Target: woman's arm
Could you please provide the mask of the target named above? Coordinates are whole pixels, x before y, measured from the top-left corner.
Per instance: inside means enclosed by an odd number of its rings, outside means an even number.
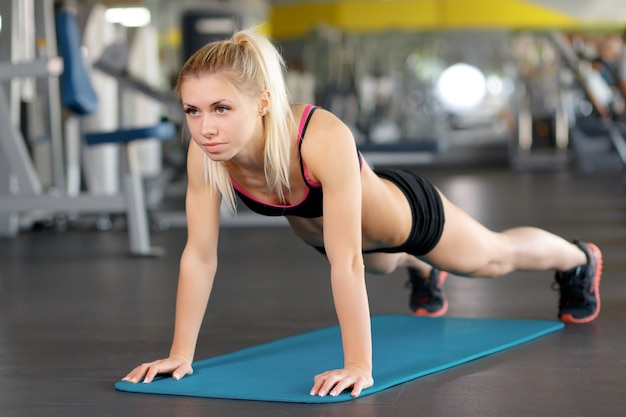
[[[313,178],[322,184],[324,195],[324,244],[331,269],[331,281],[334,301],[342,336],[344,356],[344,369],[329,371],[316,376],[311,395],[337,395],[343,390],[352,387],[351,393],[355,398],[363,389],[372,385],[372,357],[370,317],[362,252],[361,212],[362,198],[359,159],[354,139],[350,131],[339,119],[326,111],[318,111],[312,119],[307,132],[307,137],[303,145],[302,155]]]
[[[188,187],[186,197],[186,211],[188,234],[187,242],[181,257],[176,304],[176,311],[174,335],[169,357],[140,365],[123,379],[132,382],[139,382],[142,378],[145,383],[151,382],[157,374],[171,372],[176,380],[193,372],[191,365],[194,355],[198,335],[212,287],[217,265],[217,246],[219,227],[219,213],[220,199],[217,192],[211,193],[205,183],[203,173],[202,150],[192,141],[189,146],[188,159]]]

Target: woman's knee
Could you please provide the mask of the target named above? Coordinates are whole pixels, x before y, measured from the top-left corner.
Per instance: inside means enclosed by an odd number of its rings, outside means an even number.
[[[485,278],[495,278],[506,274],[510,272],[514,269],[514,249],[506,239],[502,239],[498,233],[492,233],[490,237],[485,239],[480,243],[476,242],[472,244],[465,244],[459,239],[448,245],[438,245],[429,255],[429,259],[442,268],[457,275],[468,277]]]
[[[377,275],[386,275],[391,273],[395,271],[399,265],[400,259],[399,254],[375,253],[364,255],[364,261],[366,272]]]

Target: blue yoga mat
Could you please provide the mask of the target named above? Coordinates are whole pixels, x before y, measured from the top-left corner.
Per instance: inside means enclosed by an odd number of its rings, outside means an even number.
[[[330,369],[341,368],[343,361],[339,328],[336,326],[283,339],[193,363],[194,374],[177,381],[170,377],[159,378],[148,384],[139,383],[135,384],[121,381],[114,384],[117,390],[132,392],[215,398],[305,403],[326,403],[353,400],[347,391],[336,397],[318,397],[309,395],[314,375]],[[405,315],[385,315],[372,317],[374,386],[361,392],[363,397],[393,386],[507,349],[559,330],[563,328],[563,324],[556,321],[458,318],[428,318]]]

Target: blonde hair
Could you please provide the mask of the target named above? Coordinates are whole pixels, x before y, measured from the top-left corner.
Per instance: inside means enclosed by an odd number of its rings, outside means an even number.
[[[270,40],[251,29],[238,31],[229,39],[208,43],[192,55],[183,66],[179,74],[176,89],[179,93],[183,84],[188,78],[211,74],[219,74],[231,83],[236,91],[251,97],[259,97],[264,90],[269,91],[271,97],[268,111],[264,116],[264,170],[269,191],[277,194],[281,202],[285,203],[284,189],[289,189],[290,137],[294,123],[290,108],[290,102],[284,79],[286,67],[282,56]],[[236,202],[234,190],[228,173],[222,162],[214,161],[204,155],[204,170],[205,180],[212,190],[218,190],[232,212],[236,211]]]

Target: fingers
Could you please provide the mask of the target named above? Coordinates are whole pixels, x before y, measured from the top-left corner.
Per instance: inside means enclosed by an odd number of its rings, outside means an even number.
[[[193,374],[193,370],[190,365],[189,365],[185,363],[172,372],[172,377],[177,380],[179,380],[184,376]]]
[[[188,361],[169,358],[139,365],[123,378],[122,381],[137,383],[143,379],[143,383],[151,383],[157,375],[171,373],[173,378],[178,380],[186,375],[194,373]]]
[[[144,363],[133,369],[130,373],[125,376],[122,380],[127,382],[136,383],[140,381],[147,374],[148,370],[152,363]]]
[[[314,385],[310,391],[310,395],[327,396],[325,395],[337,396],[347,389],[351,388],[351,395],[354,399],[361,394],[362,390],[373,385],[373,380],[369,374],[365,372],[356,372],[343,369],[325,372],[314,377]]]
[[[143,380],[143,383],[148,383],[152,382],[157,375],[160,374],[166,373],[171,371],[163,362],[159,361],[148,368],[148,369]]]

